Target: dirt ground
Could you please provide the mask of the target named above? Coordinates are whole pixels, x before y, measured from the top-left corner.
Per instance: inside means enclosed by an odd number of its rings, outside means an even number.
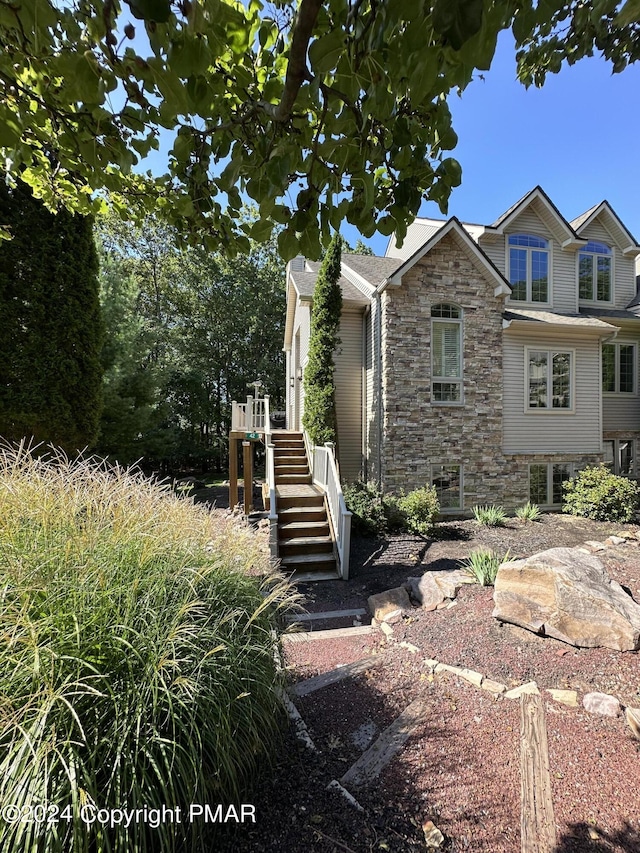
[[[364,657],[380,656],[379,666],[295,701],[318,751],[310,752],[290,731],[286,732],[275,763],[258,778],[253,796],[258,821],[221,832],[215,846],[219,851],[285,851],[289,853],[343,851],[426,851],[424,824],[431,820],[444,834],[443,851],[520,852],[520,704],[472,686],[449,673],[432,674],[428,659],[473,669],[510,687],[535,679],[544,698],[558,846],[555,853],[640,853],[640,742],[634,739],[622,715],[612,718],[588,714],[581,705],[583,694],[596,690],[616,696],[624,706],[640,707],[640,654],[580,649],[497,622],[492,616],[492,588],[464,586],[453,608],[429,613],[416,609],[395,626],[390,641],[379,631],[363,636],[284,643],[288,680],[292,683]],[[401,584],[408,576],[457,567],[458,561],[480,546],[521,557],[555,546],[578,546],[589,540],[604,540],[609,534],[635,534],[638,525],[603,524],[556,514],[526,525],[512,518],[504,528],[481,528],[474,520],[441,523],[433,537],[397,536],[384,539],[353,539],[351,580],[302,585],[307,612],[366,608],[367,596]],[[417,697],[425,701],[424,719],[408,741],[375,782],[351,792],[363,808],[360,813],[326,785],[342,776],[368,745]],[[625,543],[600,553],[608,572],[640,601],[640,541],[633,536]],[[554,702],[546,688],[572,689],[578,692],[578,708]]]

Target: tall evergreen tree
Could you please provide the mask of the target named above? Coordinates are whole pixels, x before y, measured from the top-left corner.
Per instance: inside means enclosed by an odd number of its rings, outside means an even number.
[[[52,215],[21,181],[12,186],[0,180],[0,222],[11,234],[13,239],[0,243],[0,315],[2,322],[0,341],[0,436],[13,441],[26,437],[55,444],[72,453],[91,444],[97,433],[100,413],[102,372],[100,356],[102,333],[97,272],[98,266],[91,219],[63,211]]]
[[[335,400],[335,374],[334,353],[339,343],[338,333],[342,304],[342,296],[339,281],[341,274],[341,238],[337,234],[332,240],[321,265],[314,291],[311,319],[311,327],[308,359],[304,375],[304,386],[305,394],[303,424],[313,443],[318,445],[327,442],[337,442],[337,426]]]

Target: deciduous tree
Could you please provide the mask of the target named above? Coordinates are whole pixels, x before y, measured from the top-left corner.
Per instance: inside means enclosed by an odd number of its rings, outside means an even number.
[[[524,0],[385,0],[280,0],[269,6],[258,0],[119,0],[23,0],[19,3],[0,0],[0,146],[12,172],[20,174],[50,206],[66,203],[83,212],[94,211],[108,191],[124,216],[162,211],[185,239],[228,254],[249,250],[249,238],[264,240],[278,227],[278,249],[286,260],[300,253],[317,258],[344,218],[368,237],[377,231],[402,237],[424,198],[436,200],[444,212],[451,189],[461,181],[461,166],[448,154],[457,144],[446,97],[467,87],[476,70],[489,69],[500,30],[513,28],[524,81],[538,83],[563,63],[600,49],[618,71],[638,55],[639,0],[628,0],[621,16],[617,0],[599,0],[595,3]],[[165,174],[154,178],[135,171],[157,145],[161,134],[170,141]],[[259,207],[259,218],[250,225],[237,215],[247,196]]]

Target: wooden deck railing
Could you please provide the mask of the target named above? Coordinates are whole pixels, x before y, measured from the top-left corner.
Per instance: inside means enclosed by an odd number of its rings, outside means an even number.
[[[265,433],[265,426],[270,426],[268,410],[269,404],[269,397],[255,399],[248,395],[246,403],[232,402],[232,421],[231,428],[233,431]]]

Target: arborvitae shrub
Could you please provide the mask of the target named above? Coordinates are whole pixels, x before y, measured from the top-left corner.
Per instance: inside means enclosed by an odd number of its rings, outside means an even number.
[[[304,375],[304,412],[302,422],[312,442],[317,445],[337,441],[337,429],[335,399],[335,372],[334,353],[339,343],[338,331],[342,306],[342,294],[338,282],[341,275],[341,239],[338,234],[331,242],[321,266],[314,290],[308,360]]]
[[[92,220],[63,210],[54,216],[21,181],[12,187],[0,180],[0,222],[11,231],[14,239],[0,242],[0,315],[2,322],[0,341],[0,436],[15,441],[28,437],[58,445],[71,453],[91,444],[97,435],[101,403],[102,368],[101,363],[102,328],[100,313],[97,257],[93,237]]]

